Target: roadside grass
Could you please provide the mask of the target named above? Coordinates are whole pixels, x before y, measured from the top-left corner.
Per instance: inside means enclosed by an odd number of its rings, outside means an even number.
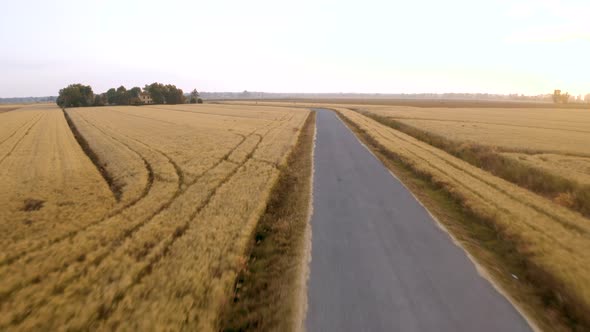
[[[305,273],[305,251],[310,203],[312,164],[312,155],[315,127],[315,112],[311,112],[306,121],[297,142],[280,174],[279,178],[271,193],[271,197],[265,210],[257,225],[250,246],[250,254],[247,262],[237,277],[232,302],[227,304],[220,317],[220,329],[224,331],[247,331],[251,330],[262,331],[288,331],[296,329],[303,319],[301,309],[305,304],[301,296],[305,290],[302,277]]]
[[[464,143],[451,140],[439,135],[420,129],[397,120],[370,112],[352,109],[380,123],[409,135],[428,144],[440,149],[490,173],[552,200],[557,203],[580,213],[586,217],[590,217],[590,187],[534,167],[529,166],[514,159],[503,156],[500,152],[522,152],[526,153],[529,151],[503,150],[489,146],[473,143]]]
[[[540,330],[553,331],[586,331],[590,329],[590,322],[584,314],[584,309],[564,300],[559,293],[560,283],[530,261],[528,256],[522,253],[523,245],[519,238],[507,235],[502,226],[495,222],[494,217],[484,214],[466,202],[461,195],[410,161],[395,153],[380,143],[365,130],[336,110],[339,116],[356,135],[404,184],[452,235],[471,256],[485,268],[485,272],[500,286]]]

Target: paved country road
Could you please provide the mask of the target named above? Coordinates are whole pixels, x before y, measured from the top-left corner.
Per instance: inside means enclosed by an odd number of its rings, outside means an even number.
[[[314,207],[312,219],[312,242],[306,327],[310,331],[530,331],[528,324],[511,304],[478,274],[473,264],[466,255],[436,223],[428,213],[407,190],[356,138],[332,111],[317,109],[317,137],[314,161]]]

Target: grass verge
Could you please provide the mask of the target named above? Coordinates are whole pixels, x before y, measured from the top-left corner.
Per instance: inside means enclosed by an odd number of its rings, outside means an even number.
[[[557,203],[580,213],[586,217],[590,217],[590,187],[527,165],[501,155],[499,150],[492,147],[473,143],[465,143],[457,142],[403,123],[395,119],[364,111],[354,110],[384,125],[402,132],[444,151],[492,174],[552,200]],[[513,153],[522,151],[509,151]]]
[[[303,317],[299,317],[300,295],[304,290],[301,284],[304,262],[305,235],[307,230],[311,195],[312,155],[315,127],[315,112],[311,112],[306,121],[299,136],[298,140],[281,172],[265,211],[258,222],[250,248],[250,254],[247,264],[237,277],[233,299],[224,309],[220,318],[220,329],[224,331],[267,331],[271,330],[286,331],[293,330]]]
[[[429,174],[420,171],[391,151],[380,144],[366,132],[337,112],[340,117],[357,136],[404,184],[453,236],[461,245],[486,271],[491,278],[527,316],[539,329],[549,331],[587,331],[590,327],[588,320],[581,313],[580,308],[573,308],[563,302],[551,287],[554,283],[547,280],[545,274],[528,261],[527,256],[520,253],[518,240],[504,236],[493,221],[468,208],[458,196],[449,191]]]

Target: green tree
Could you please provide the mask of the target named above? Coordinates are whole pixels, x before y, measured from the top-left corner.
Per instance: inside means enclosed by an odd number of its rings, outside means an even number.
[[[93,105],[95,100],[93,91],[91,87],[86,85],[78,84],[72,84],[67,87],[60,90],[58,98],[56,99],[56,103],[61,107],[74,107],[89,106]]]
[[[116,104],[117,102],[117,94],[115,89],[114,88],[110,88],[106,93],[107,104]]]
[[[137,87],[133,87],[133,88],[127,91],[127,92],[129,103],[130,104],[136,105],[141,103],[139,96],[141,92],[141,88]]]
[[[120,86],[116,91],[116,104],[121,105],[128,105],[129,103],[129,97],[127,93],[127,89],[123,86]]]
[[[168,104],[181,104],[185,103],[185,97],[182,89],[178,89],[175,85],[171,85],[169,84],[165,86],[164,87],[164,95],[165,103]]]
[[[104,106],[106,103],[106,94],[102,93],[104,94],[95,95],[94,100],[93,106]]]
[[[144,87],[144,91],[147,91],[150,95],[152,99],[154,104],[164,104],[165,102],[165,90],[166,90],[163,84],[155,82],[151,84]]]

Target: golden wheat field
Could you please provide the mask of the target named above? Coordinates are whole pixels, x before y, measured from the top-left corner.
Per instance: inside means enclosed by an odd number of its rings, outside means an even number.
[[[263,103],[270,105],[345,108],[368,112],[398,121],[424,131],[436,134],[461,144],[479,144],[498,148],[498,152],[505,156],[539,169],[582,184],[590,184],[590,111],[586,109],[540,108],[493,108],[453,108],[397,106],[392,105],[340,104],[327,104],[298,101],[297,102]]]
[[[585,109],[544,109],[510,108],[429,108],[386,106],[355,106],[356,109],[365,110],[444,137],[459,142],[473,143],[497,147],[507,156],[552,173],[585,184],[590,176],[590,111]]]
[[[220,105],[163,105],[159,106],[82,108],[62,110],[54,106],[26,106],[0,115],[0,180],[3,184],[0,199],[0,226],[2,233],[0,262],[0,330],[113,329],[135,330],[160,329],[213,330],[220,310],[230,296],[236,274],[245,262],[244,254],[253,229],[264,208],[281,166],[294,145],[309,111],[300,109]]]

